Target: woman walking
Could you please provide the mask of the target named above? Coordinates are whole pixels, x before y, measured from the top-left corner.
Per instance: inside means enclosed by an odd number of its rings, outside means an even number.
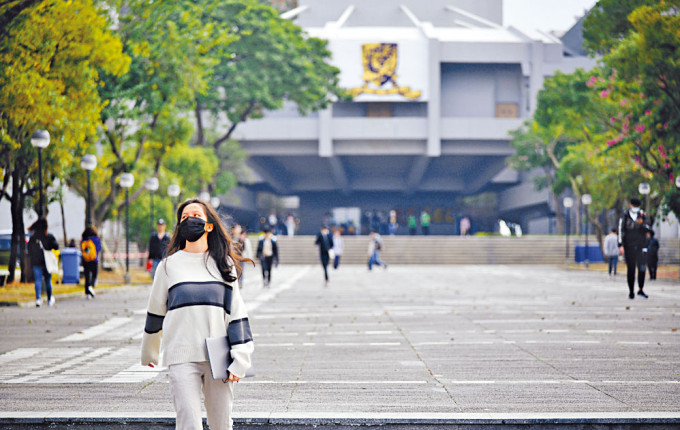
[[[339,266],[341,257],[344,251],[344,240],[341,233],[340,229],[335,229],[333,233],[333,245],[332,249],[334,253],[333,269],[337,269]]]
[[[177,212],[177,220],[167,257],[162,260],[158,267],[149,300],[146,324],[142,342],[142,364],[153,367],[161,362],[167,366],[173,402],[177,417],[176,429],[202,430],[201,394],[202,392],[210,430],[232,429],[233,383],[244,377],[250,365],[254,346],[246,309],[237,284],[239,263],[244,260],[234,252],[228,235],[218,215],[211,206],[198,199],[191,199],[180,205]],[[205,341],[207,337],[228,336],[233,361],[228,368],[229,376],[225,381],[212,378]],[[159,357],[161,337],[164,345],[162,357]]]
[[[36,307],[40,307],[42,303],[41,296],[43,281],[47,295],[48,302],[48,306],[53,306],[56,300],[52,294],[51,274],[48,271],[46,265],[44,251],[58,250],[59,246],[56,239],[53,235],[48,233],[48,225],[47,220],[43,218],[39,218],[28,229],[32,234],[28,244],[28,250],[31,263],[33,268],[36,303]]]
[[[98,272],[99,255],[102,247],[100,238],[96,229],[94,226],[87,226],[82,234],[81,248],[85,280],[85,292],[87,300],[94,298],[95,296],[94,288],[97,280]]]

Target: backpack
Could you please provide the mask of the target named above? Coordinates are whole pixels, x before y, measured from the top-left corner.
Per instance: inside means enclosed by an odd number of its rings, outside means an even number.
[[[81,248],[83,261],[88,262],[94,261],[97,257],[97,252],[96,247],[94,243],[90,238],[81,242]]]

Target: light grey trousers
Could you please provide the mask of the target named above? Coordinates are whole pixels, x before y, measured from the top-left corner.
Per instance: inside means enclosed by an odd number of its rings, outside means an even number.
[[[209,362],[205,362],[194,362],[170,365],[168,371],[173,402],[177,417],[176,422],[176,429],[183,430],[202,430],[201,392],[203,393],[207,415],[207,420],[210,430],[232,430],[232,420],[231,415],[234,396],[233,391],[233,382],[224,383],[220,380],[214,380],[211,374]]]

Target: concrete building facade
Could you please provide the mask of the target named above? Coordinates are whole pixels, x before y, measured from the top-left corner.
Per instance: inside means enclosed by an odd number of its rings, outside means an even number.
[[[314,232],[325,216],[338,208],[359,208],[360,212],[398,210],[402,225],[407,213],[427,210],[433,217],[432,234],[451,234],[457,231],[457,220],[462,216],[471,216],[475,230],[494,230],[495,219],[502,218],[521,224],[526,233],[549,233],[550,200],[547,191],[535,192],[527,176],[506,168],[505,159],[513,153],[508,133],[532,116],[544,79],[559,70],[569,72],[578,67],[592,67],[595,62],[569,49],[559,39],[543,33],[530,34],[502,25],[502,0],[375,0],[358,2],[354,0],[301,0],[297,8],[282,15],[293,20],[312,36],[328,39],[334,65],[341,70],[340,83],[354,94],[353,101],[334,104],[326,110],[302,117],[293,105],[240,125],[235,135],[250,156],[248,163],[275,195],[299,197],[300,232]],[[476,214],[475,204],[466,204],[464,198],[492,192],[492,207],[483,214]],[[250,185],[252,190],[263,190],[263,183]]]

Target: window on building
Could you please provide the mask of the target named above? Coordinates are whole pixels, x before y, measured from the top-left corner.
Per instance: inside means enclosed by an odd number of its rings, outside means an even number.
[[[366,108],[366,116],[370,118],[385,118],[393,116],[392,111],[392,103],[367,103]]]

